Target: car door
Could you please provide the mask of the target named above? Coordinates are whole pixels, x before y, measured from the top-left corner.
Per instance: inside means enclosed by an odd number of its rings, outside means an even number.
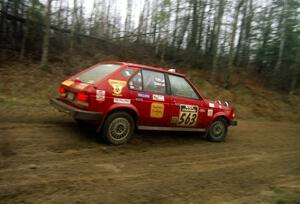
[[[168,74],[168,79],[170,86],[171,95],[170,100],[170,111],[169,126],[173,127],[188,128],[201,128],[201,121],[205,116],[205,111],[202,107],[204,102],[201,97],[194,89],[188,80],[181,76],[176,75]]]
[[[166,126],[170,111],[170,97],[167,93],[166,88],[166,81],[164,73],[147,69],[140,69],[129,81],[129,88],[131,91],[132,104],[136,107],[139,113],[139,126]]]

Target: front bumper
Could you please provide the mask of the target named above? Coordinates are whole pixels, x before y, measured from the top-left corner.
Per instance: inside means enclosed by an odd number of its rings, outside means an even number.
[[[237,121],[231,120],[229,122],[230,127],[231,126],[237,126]]]
[[[102,118],[103,114],[104,113],[99,112],[95,112],[82,110],[74,107],[63,102],[58,99],[53,99],[50,99],[50,104],[55,108],[61,112],[64,112],[70,114],[74,119],[89,120],[99,120]]]

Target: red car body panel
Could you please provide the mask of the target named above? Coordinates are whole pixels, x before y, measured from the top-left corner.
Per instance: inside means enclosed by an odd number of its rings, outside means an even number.
[[[61,86],[66,92],[70,92],[76,97],[79,92],[88,97],[88,101],[82,103],[75,100],[72,101],[65,96],[61,96],[59,100],[66,104],[78,109],[91,112],[97,112],[101,113],[98,123],[104,120],[109,113],[118,110],[126,110],[135,114],[137,125],[139,127],[145,126],[154,127],[168,127],[173,128],[178,127],[182,128],[207,129],[212,122],[218,117],[224,117],[228,122],[233,121],[235,117],[234,108],[223,105],[219,103],[204,98],[204,97],[196,88],[190,80],[186,78],[183,74],[171,72],[166,70],[154,67],[143,65],[121,62],[102,62],[88,68],[68,78],[67,81],[72,81],[72,85],[68,86],[63,84]],[[167,92],[166,94],[158,94],[159,96],[164,98],[164,100],[159,102],[153,99],[155,94],[151,92],[139,91],[133,90],[129,88],[129,82],[140,69],[145,69],[160,72],[167,75],[169,74],[184,77],[198,95],[200,99],[187,98],[174,96]],[[99,64],[118,64],[122,66],[115,71],[93,84],[89,84],[81,82],[75,78],[92,69]],[[197,120],[193,125],[188,127],[179,125],[178,121],[182,110],[188,108],[194,108],[197,113]],[[116,96],[112,87],[111,81],[119,83],[126,83],[126,85],[122,87],[121,94]],[[102,102],[96,99],[97,90],[105,91],[105,98]],[[129,68],[135,72],[130,77],[126,77],[121,74],[124,69]],[[154,118],[152,114],[153,109],[158,111]],[[145,96],[142,99],[139,95]]]

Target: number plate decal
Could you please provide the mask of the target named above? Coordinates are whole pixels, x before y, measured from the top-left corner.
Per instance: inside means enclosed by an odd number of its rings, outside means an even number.
[[[198,106],[189,105],[181,104],[180,107],[179,119],[177,124],[179,125],[177,126],[195,126],[197,122],[198,116]]]
[[[67,95],[67,99],[73,101],[75,98],[75,94],[71,92],[68,92]]]

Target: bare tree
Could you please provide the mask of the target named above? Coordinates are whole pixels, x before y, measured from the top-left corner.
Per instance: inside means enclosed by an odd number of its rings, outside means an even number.
[[[215,76],[217,69],[217,56],[219,39],[220,29],[221,28],[222,20],[224,12],[225,4],[225,0],[220,0],[219,2],[218,13],[216,17],[216,22],[215,20],[212,38],[211,55],[212,69],[211,76],[211,80],[215,80]]]
[[[52,0],[47,0],[47,8],[45,16],[45,28],[43,42],[42,56],[41,61],[40,67],[43,69],[47,69],[48,67],[48,61],[49,45],[50,27],[51,21],[50,23],[51,10],[51,6]]]
[[[231,36],[229,52],[228,57],[229,58],[228,61],[227,69],[225,72],[225,81],[224,86],[227,87],[229,86],[229,82],[231,74],[233,70],[233,66],[234,52],[235,48],[234,46],[236,34],[238,19],[240,11],[241,8],[244,2],[244,0],[239,0],[239,2],[237,2],[237,4],[235,8],[235,11],[232,24],[232,29],[231,27],[232,32]]]
[[[106,49],[111,51],[110,46],[116,45],[121,46],[123,38],[127,40],[126,46],[130,45],[142,46],[154,54],[161,61],[179,62],[185,64],[205,68],[210,68],[212,81],[216,78],[219,64],[223,63],[225,70],[224,76],[225,86],[229,85],[231,74],[234,70],[234,66],[239,67],[239,71],[254,71],[277,86],[294,89],[299,85],[299,74],[295,71],[298,66],[296,58],[297,49],[300,45],[300,26],[299,12],[300,4],[299,0],[271,0],[267,1],[249,0],[143,0],[144,4],[137,9],[134,4],[142,2],[137,0],[127,0],[127,12],[123,19],[118,4],[122,0],[94,0],[93,8],[88,17],[85,12],[84,0],[58,0],[52,8],[48,6],[49,1],[35,0],[1,0],[0,5],[0,47],[6,49],[12,49],[19,52],[19,58],[23,60],[25,56],[34,56],[42,48],[42,54],[41,67],[46,68],[50,45],[53,50],[61,51],[68,50],[72,52],[75,48],[85,48],[91,46],[85,42],[100,42],[94,44],[96,48]],[[133,16],[138,16],[138,26],[134,28],[136,18]],[[93,39],[93,41],[86,41],[82,39]],[[74,1],[71,7],[69,5],[70,1]],[[53,44],[48,44],[50,39]],[[50,18],[49,13],[53,13]]]
[[[278,72],[280,68],[282,62],[282,58],[284,49],[285,41],[285,34],[286,20],[287,0],[283,0],[283,6],[281,16],[281,21],[279,27],[280,25],[280,43],[277,61],[274,69],[276,73],[277,72]]]
[[[132,17],[132,11],[133,13],[132,6],[132,0],[127,0],[127,7],[126,11],[127,11],[126,15],[125,24],[125,32],[127,32],[131,31]]]
[[[70,47],[70,51],[72,54],[74,47],[75,39],[75,35],[77,27],[78,19],[78,5],[77,0],[74,0],[73,3],[72,19],[71,32]]]
[[[192,52],[195,51],[196,45],[197,36],[198,32],[198,19],[199,21],[198,12],[198,0],[190,0],[190,5],[192,8],[192,25],[190,37],[187,47],[188,50]]]
[[[199,28],[198,34],[197,51],[200,52],[201,52],[200,54],[202,55],[202,48],[203,37],[204,25],[206,10],[207,5],[207,1],[205,0],[203,0],[201,4],[202,8],[201,9],[201,14],[200,16],[198,30]]]
[[[254,14],[253,1],[254,0],[248,0],[248,4],[249,4],[247,11],[247,16],[245,26],[245,36],[244,41],[242,48],[242,56],[241,65],[245,67],[247,70],[249,63],[250,53],[250,49],[252,30],[252,23]]]
[[[176,47],[176,43],[178,28],[179,24],[178,26],[179,19],[180,7],[181,0],[176,0],[175,18],[174,27],[172,38],[172,47],[174,48]]]

